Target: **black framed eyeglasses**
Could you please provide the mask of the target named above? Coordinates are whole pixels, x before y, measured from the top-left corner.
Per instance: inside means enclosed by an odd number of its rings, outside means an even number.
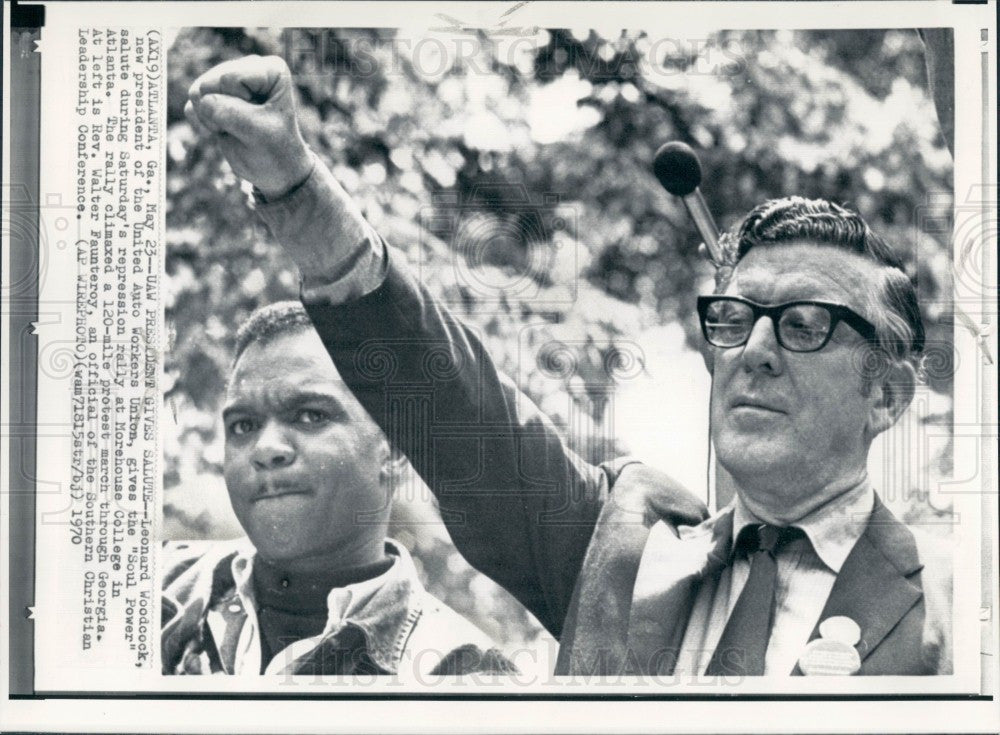
[[[875,326],[846,306],[829,302],[808,300],[788,302],[771,306],[761,305],[738,296],[698,296],[697,308],[704,337],[712,345],[725,348],[741,346],[747,342],[756,323],[763,315],[771,318],[778,345],[792,352],[813,352],[823,349],[829,341],[838,323],[843,321],[869,341],[875,341],[876,333]]]

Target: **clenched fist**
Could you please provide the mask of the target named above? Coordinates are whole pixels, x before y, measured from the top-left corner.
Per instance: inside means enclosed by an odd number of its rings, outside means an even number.
[[[236,174],[250,182],[269,200],[277,199],[305,180],[312,170],[312,158],[298,128],[291,74],[287,64],[278,56],[249,56],[220,64],[201,75],[190,87],[185,114],[190,123],[202,133],[215,135],[224,154]]]

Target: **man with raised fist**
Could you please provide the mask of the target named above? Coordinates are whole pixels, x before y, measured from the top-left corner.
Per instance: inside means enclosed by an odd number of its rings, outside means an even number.
[[[205,674],[392,675],[420,683],[424,676],[514,672],[513,666],[482,632],[424,589],[406,548],[387,536],[393,479],[402,461],[339,375],[301,303],[282,302],[259,308],[238,331],[223,417],[225,436],[224,476],[233,509],[248,538],[233,542],[168,542],[164,551],[162,662],[165,674]],[[287,70],[273,59],[250,59],[221,66],[202,77],[192,89],[188,117],[216,139],[236,173],[255,183],[261,207],[277,224],[285,217],[296,221],[286,226],[303,232],[305,221],[358,245],[370,235],[346,197],[336,203],[352,216],[342,216],[327,205],[295,203],[293,190],[318,168],[298,132]],[[296,250],[306,284],[325,285],[345,268],[357,278],[374,277],[378,254],[374,251],[349,263],[331,260],[328,247],[308,251]]]
[[[387,247],[305,143],[297,127],[290,71],[279,58],[249,57],[215,67],[193,84],[186,113],[192,124],[217,138],[236,172],[254,184],[258,212],[302,271],[302,303],[345,383],[434,491],[455,544],[470,562],[508,589],[561,641],[556,673],[677,675],[922,674],[950,671],[950,582],[947,566],[880,503],[864,469],[871,440],[895,422],[913,396],[912,356],[922,348],[922,328],[912,285],[888,249],[857,215],[826,201],[791,198],[761,204],[726,241],[732,275],[698,305],[714,386],[710,407],[715,449],[737,492],[732,504],[704,522],[705,508],[667,477],[628,459],[592,466],[568,449],[552,423],[497,370],[477,337],[411,277],[400,254]]]

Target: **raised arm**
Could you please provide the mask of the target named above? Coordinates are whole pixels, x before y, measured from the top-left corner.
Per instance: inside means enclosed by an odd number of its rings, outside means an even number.
[[[574,585],[599,514],[625,462],[593,467],[568,450],[554,426],[508,379],[500,375],[476,335],[441,305],[410,275],[400,255],[386,247],[327,169],[306,148],[296,125],[290,74],[282,59],[249,57],[213,69],[193,84],[187,117],[217,136],[235,171],[257,187],[258,210],[303,275],[302,299],[342,377],[398,449],[402,450],[436,496],[453,541],[468,561],[513,593],[554,635],[559,636]],[[638,526],[659,515],[648,511],[654,504],[678,520],[699,521],[703,508],[681,490],[663,492],[662,474],[630,464],[624,471],[638,476],[632,498],[616,496],[616,503],[633,504]],[[642,487],[661,487],[651,502],[643,497]]]

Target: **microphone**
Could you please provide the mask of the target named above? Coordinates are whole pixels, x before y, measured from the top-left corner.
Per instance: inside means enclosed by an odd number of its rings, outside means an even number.
[[[671,141],[661,146],[655,154],[652,167],[654,174],[661,184],[669,193],[682,199],[701,237],[709,250],[711,260],[718,267],[723,266],[723,254],[719,242],[719,231],[699,188],[702,178],[702,170],[700,162],[694,150],[686,144],[678,141]]]

